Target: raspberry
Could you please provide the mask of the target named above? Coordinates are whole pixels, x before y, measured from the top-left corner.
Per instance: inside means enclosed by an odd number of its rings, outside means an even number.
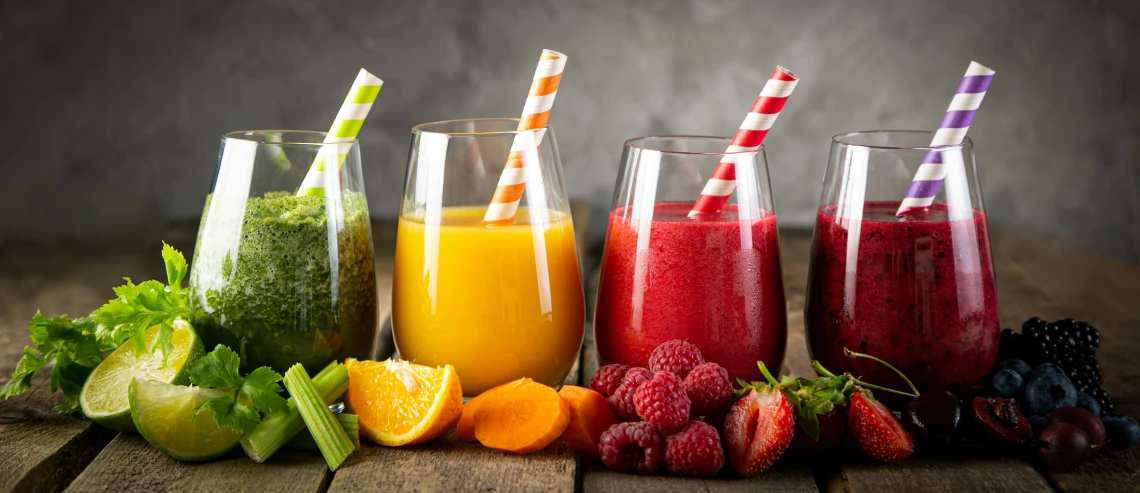
[[[680,340],[672,340],[661,344],[653,351],[648,362],[649,368],[652,372],[670,372],[684,379],[693,368],[705,362],[700,350],[693,344]]]
[[[590,388],[607,397],[613,394],[615,390],[619,387],[630,367],[626,365],[616,364],[610,364],[599,368],[595,373],[590,383]]]
[[[710,362],[699,365],[691,371],[684,381],[684,389],[692,403],[691,414],[694,418],[699,416],[712,417],[722,417],[732,404],[734,393],[733,387],[726,370],[718,364]]]
[[[620,421],[639,421],[634,402],[634,396],[638,388],[652,377],[651,373],[647,370],[643,368],[632,368],[627,371],[620,386],[610,395],[608,399],[614,409],[617,416]]]
[[[650,424],[642,422],[628,422],[613,425],[601,435],[598,447],[599,454],[603,463],[612,470],[620,472],[635,472],[639,474],[651,474],[657,472],[661,464],[663,452],[662,436],[660,432]]]
[[[675,433],[666,437],[665,454],[665,466],[668,471],[677,474],[701,477],[713,476],[723,467],[725,459],[723,450],[718,432],[712,425],[699,421],[692,421]]]
[[[663,432],[667,433],[682,426],[688,421],[691,403],[689,398],[685,393],[683,381],[677,376],[669,372],[656,372],[652,379],[639,386],[633,398],[637,415]]]

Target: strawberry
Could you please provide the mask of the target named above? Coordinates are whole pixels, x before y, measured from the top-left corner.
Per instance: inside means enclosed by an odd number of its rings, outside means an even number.
[[[792,407],[783,392],[769,385],[755,384],[744,390],[748,392],[732,406],[725,417],[724,428],[724,436],[732,468],[739,474],[746,477],[754,476],[767,469],[780,458],[790,445],[794,435],[795,427]]]
[[[914,440],[886,406],[862,392],[855,392],[849,397],[847,425],[850,434],[857,446],[871,458],[881,462],[890,463],[902,461],[914,451]]]

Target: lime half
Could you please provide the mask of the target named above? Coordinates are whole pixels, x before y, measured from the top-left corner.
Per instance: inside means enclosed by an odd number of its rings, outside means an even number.
[[[131,383],[129,390],[131,416],[138,431],[150,444],[174,459],[185,461],[203,461],[221,456],[236,446],[242,436],[241,432],[217,426],[212,412],[205,411],[195,417],[195,410],[209,399],[229,395],[229,391],[218,389],[205,389],[194,386],[182,386],[137,379]]]
[[[174,329],[172,339],[173,349],[164,366],[161,350],[154,342],[159,326],[150,327],[145,334],[147,347],[155,346],[148,355],[136,350],[134,341],[128,341],[114,351],[95,368],[86,381],[81,392],[79,402],[84,413],[90,420],[117,431],[134,432],[135,428],[131,418],[128,388],[135,378],[175,384],[189,383],[187,368],[189,362],[204,354],[203,344],[190,324],[178,319],[173,325]]]

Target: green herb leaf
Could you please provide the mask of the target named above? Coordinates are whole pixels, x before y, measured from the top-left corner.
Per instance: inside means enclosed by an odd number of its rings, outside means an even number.
[[[191,363],[189,370],[189,376],[192,383],[205,388],[220,388],[233,390],[232,394],[208,400],[199,407],[194,416],[206,410],[211,411],[218,426],[229,428],[249,434],[261,420],[261,413],[279,412],[287,408],[287,401],[278,394],[283,390],[277,383],[282,380],[281,376],[268,367],[257,368],[247,377],[242,377],[239,372],[240,358],[233,350],[226,346],[218,344],[213,351]]]
[[[52,391],[62,390],[69,404],[76,402],[83,384],[92,370],[102,359],[102,352],[95,334],[96,326],[90,318],[72,320],[66,316],[47,318],[38,312],[33,317],[29,327],[30,339],[35,346],[25,347],[23,356],[17,365],[11,379],[0,390],[0,396],[6,399],[20,394],[28,390],[35,375],[44,367],[51,366],[49,384]]]
[[[182,253],[167,244],[163,241],[162,256],[164,261],[167,277],[167,283],[172,290],[182,290],[182,284],[187,272],[187,264]]]
[[[44,359],[36,356],[36,351],[31,347],[25,347],[23,356],[19,361],[13,374],[11,379],[0,389],[0,397],[6,399],[21,394],[30,388],[32,379],[45,363]]]
[[[256,409],[246,404],[236,402],[232,394],[208,400],[197,409],[194,415],[194,418],[204,411],[211,411],[216,424],[220,427],[225,427],[246,433],[251,433],[260,421],[260,415]]]
[[[189,377],[192,384],[207,388],[239,388],[244,381],[239,372],[240,358],[233,350],[219,343],[213,351],[191,363],[189,370]]]
[[[169,289],[160,282],[152,280],[136,285],[127,277],[126,284],[112,289],[119,298],[110,301],[95,311],[92,315],[97,323],[113,330],[122,330],[129,331],[129,336],[125,333],[118,335],[123,340],[134,339],[138,351],[143,352],[154,350],[145,346],[145,331],[152,326],[172,323],[175,319],[189,315],[187,294],[180,286],[174,289]],[[156,342],[163,351],[164,357],[169,355],[172,348],[169,337],[163,337],[162,328]],[[167,335],[172,334],[172,327],[167,327]],[[179,275],[177,271],[173,275]]]
[[[280,394],[283,390],[281,386],[275,382],[282,381],[282,376],[268,367],[261,367],[256,369],[247,376],[240,389],[242,393],[248,396],[256,408],[267,413],[281,412],[287,408],[287,401]]]

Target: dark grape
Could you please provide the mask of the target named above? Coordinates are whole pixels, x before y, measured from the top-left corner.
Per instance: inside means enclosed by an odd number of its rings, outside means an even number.
[[[1039,451],[1039,456],[1046,466],[1056,471],[1070,471],[1078,467],[1086,462],[1091,452],[1091,446],[1088,435],[1078,427],[1067,423],[1055,423],[1046,427],[1041,434],[1042,447]]]

